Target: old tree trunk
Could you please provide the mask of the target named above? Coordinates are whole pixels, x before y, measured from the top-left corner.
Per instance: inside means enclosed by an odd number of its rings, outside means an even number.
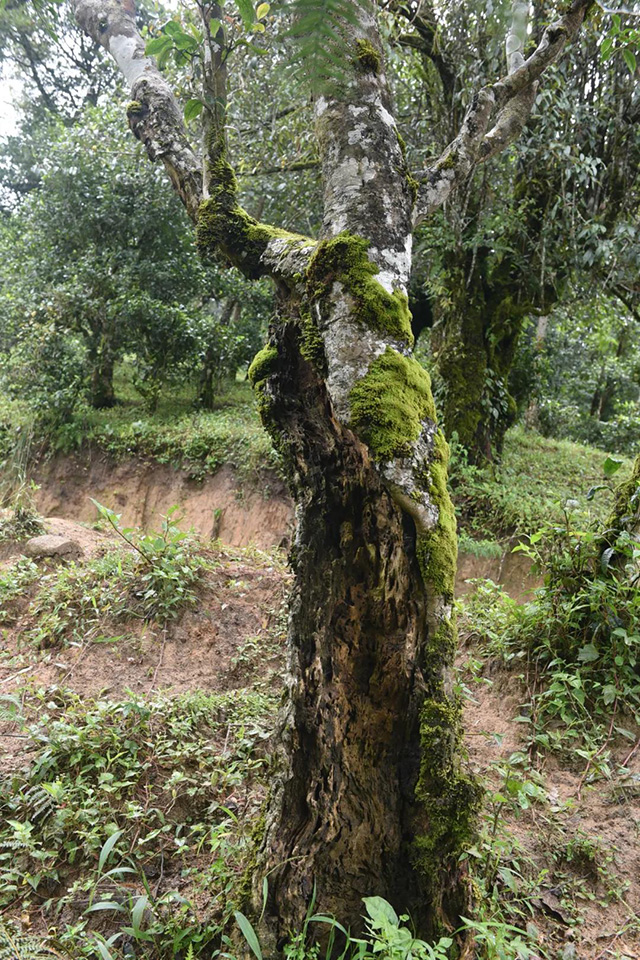
[[[468,904],[468,884],[458,858],[471,832],[479,790],[461,768],[460,713],[449,679],[456,641],[451,609],[456,560],[455,520],[446,487],[447,446],[438,428],[428,376],[411,355],[412,340],[407,297],[413,226],[440,205],[476,163],[489,158],[518,134],[531,104],[531,85],[577,31],[590,0],[575,0],[559,22],[551,25],[533,55],[505,78],[473,95],[459,134],[434,165],[413,178],[406,167],[394,120],[373,3],[354,4],[353,22],[343,26],[347,80],[315,101],[316,132],[324,183],[324,220],[320,239],[297,236],[256,221],[239,206],[235,179],[227,156],[224,108],[225,61],[221,33],[211,36],[209,25],[223,20],[218,6],[204,7],[205,77],[211,109],[204,110],[204,164],[189,145],[172,91],[144,50],[128,0],[74,0],[78,21],[117,61],[133,89],[128,122],[153,159],[161,160],[196,224],[200,252],[220,254],[250,277],[272,276],[279,306],[266,345],[249,368],[262,416],[285,463],[297,505],[298,527],[291,555],[295,577],[289,629],[290,681],[278,738],[280,746],[254,874],[257,901],[263,876],[269,873],[269,914],[279,939],[299,927],[316,885],[318,908],[357,926],[363,895],[379,894],[412,911],[424,933],[453,927]]]

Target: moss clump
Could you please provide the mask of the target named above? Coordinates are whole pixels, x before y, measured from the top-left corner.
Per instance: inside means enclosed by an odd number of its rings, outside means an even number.
[[[310,299],[322,299],[330,293],[334,282],[340,282],[353,301],[353,316],[365,326],[390,335],[396,339],[412,345],[411,316],[406,295],[398,291],[389,293],[375,278],[379,268],[367,257],[368,241],[363,238],[346,233],[341,233],[333,239],[321,242],[310,261],[307,273],[307,279]]]
[[[300,352],[304,359],[313,366],[320,375],[324,377],[327,373],[327,364],[323,341],[318,326],[310,312],[303,312],[300,318],[300,325],[301,337]]]
[[[376,75],[380,73],[382,63],[381,54],[371,42],[365,39],[360,39],[356,41],[356,64],[358,68],[364,72],[369,72]]]
[[[294,243],[301,241],[308,243],[308,239],[281,229],[259,222],[249,215],[237,202],[237,180],[222,148],[216,160],[209,160],[210,180],[210,197],[200,205],[196,230],[196,244],[201,255],[205,257],[220,251],[250,279],[257,279],[263,272],[261,258],[271,240],[278,238]]]
[[[385,353],[372,362],[366,375],[355,384],[350,393],[351,419],[352,426],[358,435],[368,444],[376,461],[388,461],[411,454],[412,444],[419,438],[424,420],[435,420],[435,409],[431,393],[429,375],[415,359],[405,357],[391,348],[387,348]]]
[[[252,386],[256,387],[269,376],[274,372],[277,364],[278,354],[276,347],[271,345],[267,345],[257,353],[249,367],[247,375]]]
[[[444,170],[453,169],[456,165],[458,161],[458,156],[457,151],[451,150],[439,164],[438,163],[437,170]]]
[[[455,512],[447,486],[447,473],[449,458],[449,447],[443,434],[439,429],[434,438],[434,448],[428,471],[428,486],[431,502],[437,506],[439,513],[438,523],[433,531],[426,535],[419,536],[417,542],[417,554],[424,580],[441,596],[448,602],[453,601],[457,563],[457,541]]]
[[[406,178],[409,188],[414,205],[417,200],[419,188],[420,185],[418,180],[409,172],[406,173]]]
[[[460,769],[462,730],[460,705],[453,699],[442,695],[426,700],[422,707],[420,727],[421,745],[421,759],[420,774],[416,790],[416,798],[424,808],[428,823],[427,832],[415,839],[413,853],[414,861],[428,886],[434,891],[442,891],[447,885],[441,881],[442,875],[457,869],[458,857],[475,838],[476,818],[482,794],[481,786],[471,777]]]
[[[126,113],[128,117],[132,117],[141,115],[143,111],[143,107],[142,103],[136,100],[128,102],[126,109]]]

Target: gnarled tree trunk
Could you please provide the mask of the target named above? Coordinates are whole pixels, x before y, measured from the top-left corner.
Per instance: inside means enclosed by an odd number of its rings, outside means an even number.
[[[477,163],[490,158],[519,132],[530,108],[536,79],[578,29],[591,0],[574,0],[560,22],[552,24],[527,63],[510,37],[511,74],[473,95],[459,134],[436,162],[415,178],[407,170],[393,116],[373,3],[359,2],[344,29],[345,80],[314,101],[324,186],[324,218],[320,242],[259,223],[241,208],[226,145],[222,11],[214,4],[204,8],[206,108],[203,112],[205,158],[201,174],[170,89],[145,51],[127,0],[73,0],[82,26],[115,57],[132,86],[129,122],[153,159],[160,158],[195,222],[200,251],[224,256],[248,277],[271,276],[277,286],[278,308],[268,344],[249,368],[263,418],[286,465],[297,505],[298,527],[291,557],[295,575],[289,634],[291,677],[280,732],[280,751],[254,878],[256,907],[261,899],[262,877],[268,872],[271,894],[267,912],[278,942],[300,926],[316,884],[318,908],[356,926],[363,894],[385,894],[399,907],[413,906],[422,931],[452,926],[468,903],[468,886],[458,858],[470,834],[478,789],[461,768],[459,705],[450,688],[456,636],[451,617],[456,558],[455,520],[446,487],[448,446],[438,428],[428,375],[411,355],[412,337],[407,298],[413,226],[441,204]]]

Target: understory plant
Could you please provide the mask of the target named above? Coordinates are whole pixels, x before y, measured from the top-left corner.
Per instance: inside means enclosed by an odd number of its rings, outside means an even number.
[[[196,692],[173,698],[131,696],[120,701],[86,700],[69,691],[49,687],[26,697],[24,712],[10,714],[30,747],[31,765],[0,780],[0,906],[28,919],[35,909],[55,931],[63,953],[102,960],[130,955],[132,948],[139,960],[207,957],[238,902],[238,893],[253,824],[261,799],[265,741],[274,704],[267,696],[248,690],[212,695]]]
[[[488,651],[513,663],[520,663],[531,699],[532,745],[543,750],[563,749],[587,764],[587,769],[603,765],[606,748],[616,735],[635,743],[636,734],[627,727],[640,724],[640,547],[632,532],[598,524],[584,524],[577,500],[564,503],[561,521],[551,521],[514,549],[531,559],[535,571],[544,575],[544,585],[536,591],[532,602],[519,606],[490,582],[483,584],[467,603],[465,615],[471,628],[481,637]],[[595,496],[617,469],[618,462],[609,457],[605,464],[605,481],[591,489],[589,496]]]

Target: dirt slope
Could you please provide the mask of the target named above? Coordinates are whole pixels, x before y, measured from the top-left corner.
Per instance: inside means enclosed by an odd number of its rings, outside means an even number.
[[[252,543],[265,550],[288,542],[294,509],[282,481],[272,474],[266,474],[261,487],[241,489],[234,471],[228,466],[200,481],[193,480],[186,471],[155,462],[136,459],[119,461],[101,452],[89,449],[80,456],[57,456],[39,466],[33,476],[40,487],[35,497],[41,515],[88,522],[95,520],[97,515],[91,497],[122,515],[124,526],[138,526],[146,530],[157,528],[170,508],[177,505],[183,518],[182,527],[191,528],[205,541],[218,538],[234,547]]]

